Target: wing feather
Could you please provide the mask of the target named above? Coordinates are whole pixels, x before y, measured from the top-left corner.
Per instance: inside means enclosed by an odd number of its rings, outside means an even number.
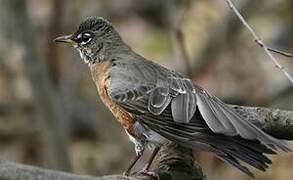
[[[131,61],[128,65],[125,59],[118,63],[111,71],[110,85],[108,89],[110,97],[129,112],[135,114],[142,114],[151,118],[160,117],[161,122],[168,119],[174,122],[187,124],[195,121],[194,118],[197,106],[204,121],[213,133],[222,134],[228,136],[240,136],[245,139],[254,140],[258,140],[262,143],[274,149],[280,149],[284,151],[291,151],[282,140],[278,140],[267,134],[248,121],[244,120],[238,113],[214,96],[211,95],[200,87],[195,85],[189,80],[172,71],[163,68],[153,63],[145,61]]]
[[[194,88],[192,84],[189,79],[184,78],[172,77],[174,78],[170,78],[169,89],[170,87],[170,95],[174,97],[173,98],[171,103],[172,115],[175,122],[179,122],[186,123],[190,121],[194,115],[196,110],[196,104],[197,98],[196,100],[196,95],[194,92]]]
[[[214,133],[219,133],[227,135],[239,135],[246,139],[254,140],[258,140],[274,149],[280,149],[286,152],[291,151],[284,142],[273,137],[267,134],[248,121],[242,119],[242,117],[224,103],[217,98],[209,94],[201,89],[197,91],[198,107],[201,113],[203,118]]]
[[[148,101],[148,110],[155,115],[158,115],[162,113],[171,101],[171,96],[170,98],[168,88],[158,87],[151,91]]]
[[[172,100],[172,104],[171,105],[172,109],[172,113],[174,121],[179,122],[184,122],[186,123],[190,121],[190,120],[193,116],[196,110],[196,95],[193,93],[189,91],[188,91],[184,94],[180,94]]]
[[[198,86],[194,85],[190,80],[183,77],[174,72],[163,68],[153,63],[145,61],[141,61],[137,64],[138,61],[131,61],[131,64],[120,66],[119,62],[111,74],[111,81],[108,90],[111,98],[130,113],[144,126],[166,138],[185,147],[194,148],[201,148],[208,151],[214,152],[218,157],[231,164],[252,177],[253,175],[248,168],[240,164],[237,160],[241,160],[261,170],[265,170],[271,162],[264,154],[275,154],[274,149],[281,149],[285,151],[290,151],[286,144],[268,135],[248,121],[245,120],[231,108],[217,98],[211,95]],[[127,63],[126,58],[121,63]],[[198,107],[199,112],[195,113]]]
[[[207,150],[215,153],[217,157],[231,164],[242,171],[250,176],[254,176],[253,175],[246,166],[240,164],[238,160],[239,159],[256,168],[263,171],[266,169],[271,162],[263,153],[274,154],[275,152],[263,145],[256,141],[252,141],[243,139],[239,137],[233,137],[220,135],[216,135],[204,127],[194,130],[190,128],[190,124],[181,123],[173,122],[161,122],[155,119],[140,117],[140,122],[146,125],[156,132],[160,134],[166,138],[173,141],[186,147],[194,148],[199,147],[203,147]],[[197,126],[193,126],[193,128],[198,128]]]

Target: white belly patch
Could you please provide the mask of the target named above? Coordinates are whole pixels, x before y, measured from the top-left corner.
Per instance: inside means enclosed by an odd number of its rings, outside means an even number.
[[[136,137],[134,137],[127,132],[127,133],[129,137],[130,141],[134,143],[137,149],[137,146],[143,146],[143,148],[145,148],[144,146],[151,147],[155,146],[159,146],[169,141],[170,140],[168,140],[156,132],[151,130],[146,127],[142,126],[138,121],[134,123],[133,128],[134,131],[137,136],[138,137],[142,137],[142,139],[136,139]]]

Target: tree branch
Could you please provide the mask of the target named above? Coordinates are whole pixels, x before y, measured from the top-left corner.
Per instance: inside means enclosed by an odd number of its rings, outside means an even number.
[[[39,180],[106,180],[136,180],[135,178],[131,178],[131,177],[127,178],[119,175],[99,177],[94,177],[79,175],[72,174],[59,171],[44,169],[27,165],[23,165],[3,160],[1,161],[0,162],[0,179],[7,180],[26,180],[30,179]]]
[[[293,54],[289,53],[283,51],[268,47],[268,50],[275,53],[282,55],[289,58],[293,58]],[[258,44],[262,47],[264,45],[262,44]]]
[[[174,180],[178,179],[183,180],[201,180],[205,178],[200,167],[194,159],[192,150],[187,148],[182,147],[173,143],[163,145],[156,158],[152,170],[157,174],[160,180]],[[40,180],[109,180],[151,180],[156,179],[150,176],[140,175],[138,174],[131,177],[127,177],[120,175],[115,175],[96,177],[77,175],[56,171],[25,165],[23,165],[7,161],[0,160],[0,179],[9,180],[25,180],[29,179]],[[249,107],[234,105],[229,105],[245,119],[250,121],[268,133],[275,137],[289,140],[293,140],[293,111],[288,111],[259,107]]]
[[[278,69],[280,69],[293,85],[293,79],[292,77],[284,68],[272,54],[271,52],[273,52],[284,55],[285,53],[278,50],[277,50],[270,48],[265,44],[264,44],[262,40],[256,33],[252,28],[246,21],[242,15],[240,13],[232,2],[231,0],[226,0],[229,6],[233,11],[239,19],[241,22],[248,30],[254,38],[256,43],[261,47],[263,48],[265,52],[273,62]],[[287,56],[290,53],[286,53]]]
[[[245,119],[250,121],[258,127],[274,137],[281,139],[292,140],[293,140],[293,111],[287,111],[278,109],[274,109],[261,107],[250,107],[234,105],[230,105],[231,107]]]
[[[185,180],[202,180],[203,178],[201,169],[199,165],[194,165],[194,160],[192,150],[185,148],[179,146],[173,143],[171,143],[163,146],[158,154],[154,163],[154,167],[153,171],[157,173],[160,180],[174,180],[178,179]],[[85,176],[72,174],[59,171],[44,169],[27,165],[23,165],[16,163],[3,160],[0,160],[0,180],[25,180],[29,179],[40,180],[155,180],[156,178],[150,176],[139,174],[133,175],[132,177],[128,177],[120,175],[114,175],[98,177]]]

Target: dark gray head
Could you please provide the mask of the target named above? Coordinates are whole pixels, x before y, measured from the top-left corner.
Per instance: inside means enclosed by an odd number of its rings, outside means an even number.
[[[87,64],[91,63],[100,62],[106,60],[112,54],[122,49],[127,47],[122,41],[119,35],[113,26],[108,21],[103,18],[99,17],[90,17],[81,23],[76,31],[72,34],[65,36],[58,37],[53,41],[58,42],[69,43],[79,51],[81,57]]]

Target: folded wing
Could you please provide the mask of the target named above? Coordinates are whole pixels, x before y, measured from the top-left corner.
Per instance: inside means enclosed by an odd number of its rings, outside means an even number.
[[[252,140],[257,140],[273,149],[280,149],[284,151],[290,151],[290,150],[283,141],[277,139],[267,134],[257,127],[242,117],[226,104],[200,87],[195,85],[188,79],[181,76],[177,73],[161,68],[154,64],[147,63],[145,66],[141,67],[136,65],[129,69],[130,66],[123,65],[118,69],[119,65],[116,66],[117,70],[111,73],[111,81],[108,89],[110,97],[117,103],[134,115],[141,114],[152,116],[168,115],[175,122],[188,124],[194,116],[196,109],[198,109],[202,117],[199,121],[203,119],[212,132],[229,136],[239,136],[245,139]],[[170,106],[170,112],[165,112],[168,106]],[[161,121],[165,121],[163,117]]]
[[[197,102],[198,108],[203,118],[211,130],[215,133],[223,134],[229,136],[234,136],[238,135],[245,139],[254,140],[258,140],[262,143],[269,146],[273,149],[280,149],[286,152],[291,151],[284,142],[273,137],[269,135],[260,129],[250,122],[244,119],[237,113],[231,108],[214,96],[211,95],[200,87],[195,87],[197,88],[196,92]]]

